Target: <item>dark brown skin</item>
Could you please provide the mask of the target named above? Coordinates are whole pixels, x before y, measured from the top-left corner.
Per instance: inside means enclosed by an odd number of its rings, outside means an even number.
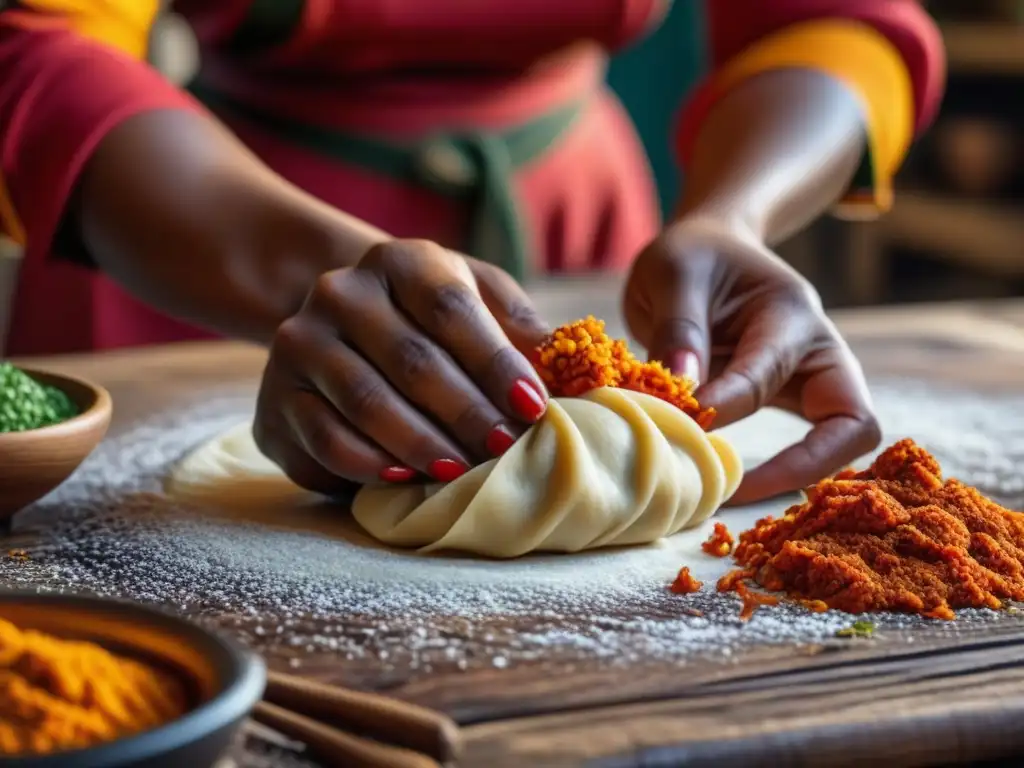
[[[877,447],[882,437],[860,365],[825,313],[812,286],[771,251],[769,247],[807,225],[842,196],[856,171],[865,143],[858,102],[844,86],[822,75],[801,70],[760,75],[724,99],[708,118],[695,147],[686,196],[673,223],[636,259],[625,294],[624,312],[632,331],[653,356],[705,383],[697,393],[700,403],[717,409],[716,427],[737,421],[770,404],[801,415],[813,425],[807,436],[747,475],[731,503],[747,503],[810,485]]]
[[[261,448],[301,485],[330,494],[378,478],[401,482],[426,473],[448,480],[476,461],[499,452],[544,409],[544,394],[524,404],[522,384],[541,389],[523,352],[539,342],[546,330],[522,290],[502,271],[424,241],[398,241],[309,197],[272,173],[214,121],[170,112],[141,116],[125,123],[103,142],[84,174],[77,205],[82,235],[102,268],[151,305],[230,335],[270,345],[254,431]],[[820,307],[815,291],[766,246],[808,223],[842,196],[865,144],[857,102],[841,85],[816,73],[797,71],[759,76],[717,105],[698,141],[686,197],[675,220],[636,260],[625,293],[625,314],[634,334],[661,360],[706,382],[700,397],[721,412],[725,424],[770,403],[792,408],[816,424],[807,439],[749,475],[737,497],[745,502],[809,484],[875,446],[879,438],[860,368]]]

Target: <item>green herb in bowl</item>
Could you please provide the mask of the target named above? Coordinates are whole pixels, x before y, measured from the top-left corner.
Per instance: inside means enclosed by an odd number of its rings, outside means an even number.
[[[0,362],[0,433],[18,432],[32,430],[60,423],[79,415],[79,410],[73,401],[60,389],[39,382],[12,364]]]

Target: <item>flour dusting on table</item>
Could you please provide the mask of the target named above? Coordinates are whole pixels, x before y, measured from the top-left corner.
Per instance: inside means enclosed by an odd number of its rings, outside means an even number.
[[[27,562],[0,556],[0,579],[12,588],[75,589],[169,605],[196,617],[215,617],[261,650],[295,657],[319,651],[369,665],[428,671],[437,667],[508,666],[518,663],[556,663],[590,655],[610,664],[679,661],[697,653],[727,657],[741,647],[769,643],[808,643],[830,637],[853,620],[840,613],[812,614],[794,606],[761,609],[746,625],[738,620],[739,600],[712,592],[714,579],[731,565],[699,552],[712,523],[649,547],[533,557],[501,562],[419,555],[376,547],[352,530],[342,509],[272,510],[232,516],[173,504],[158,492],[168,469],[194,446],[249,416],[251,400],[223,393],[184,412],[154,415],[150,422],[102,446],[64,487],[22,515],[15,528],[41,531],[43,542],[29,547]],[[874,391],[888,442],[909,435],[936,455],[946,470],[1015,508],[1024,507],[1024,398],[996,398],[937,390],[920,383],[878,382]],[[800,436],[807,426],[783,413],[767,412],[727,429],[734,443],[749,463],[757,463]],[[792,498],[741,510],[728,510],[717,516],[737,534],[765,514],[780,514]],[[668,594],[666,587],[683,564],[708,583],[700,594],[684,597]],[[913,626],[921,619],[883,616],[882,627]],[[993,612],[963,613],[964,621],[993,620]]]

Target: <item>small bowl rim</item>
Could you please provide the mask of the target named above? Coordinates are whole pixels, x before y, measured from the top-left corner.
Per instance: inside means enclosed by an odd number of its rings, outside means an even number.
[[[266,680],[266,665],[259,655],[219,632],[211,630],[163,608],[124,599],[72,593],[39,593],[0,587],[0,607],[7,601],[36,602],[55,607],[70,604],[86,609],[95,608],[110,613],[120,612],[123,618],[137,617],[167,628],[178,634],[184,633],[207,645],[202,650],[208,658],[212,647],[219,656],[215,662],[227,662],[228,670],[219,689],[210,699],[188,710],[181,716],[164,724],[127,737],[81,749],[42,754],[24,754],[0,759],[3,765],[13,768],[62,768],[72,764],[80,768],[113,768],[159,757],[171,751],[184,748],[246,717],[262,696]]]
[[[112,412],[112,399],[108,391],[102,386],[81,377],[15,364],[19,370],[39,381],[37,377],[41,376],[54,381],[71,382],[92,392],[93,399],[90,405],[75,416],[52,425],[26,430],[0,433],[0,440],[9,445],[19,441],[27,442],[49,437],[53,438],[66,434],[77,434],[97,427],[104,422],[109,422]],[[67,394],[63,387],[50,382],[49,386],[56,386]]]

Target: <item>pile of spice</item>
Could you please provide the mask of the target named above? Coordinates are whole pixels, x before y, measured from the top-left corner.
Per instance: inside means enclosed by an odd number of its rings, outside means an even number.
[[[714,416],[713,409],[702,409],[693,395],[694,383],[685,377],[674,375],[662,363],[655,361],[644,362],[634,357],[623,340],[614,340],[606,334],[604,322],[588,317],[558,328],[535,352],[534,365],[551,394],[557,397],[578,397],[593,389],[601,387],[616,387],[652,395],[672,404],[684,411],[704,429],[709,429]]]
[[[166,723],[184,714],[187,709],[186,691],[181,683],[170,675],[141,663],[115,655],[92,643],[64,640],[39,632],[21,629],[0,618],[0,755],[44,754],[92,746],[134,734]]]
[[[741,568],[727,575],[718,584],[719,591],[743,591],[747,579],[767,590],[784,593],[814,610],[834,609],[852,613],[891,611],[916,614],[935,619],[955,619],[954,608],[1001,608],[1004,600],[1024,601],[1024,514],[1006,509],[957,479],[944,480],[936,458],[907,438],[886,449],[863,473],[847,470],[806,490],[807,500],[790,508],[781,519],[765,518],[741,535],[734,557]]]
[[[78,415],[78,408],[63,391],[39,382],[10,363],[2,362],[0,366],[0,433],[18,432],[36,429],[60,423]]]

